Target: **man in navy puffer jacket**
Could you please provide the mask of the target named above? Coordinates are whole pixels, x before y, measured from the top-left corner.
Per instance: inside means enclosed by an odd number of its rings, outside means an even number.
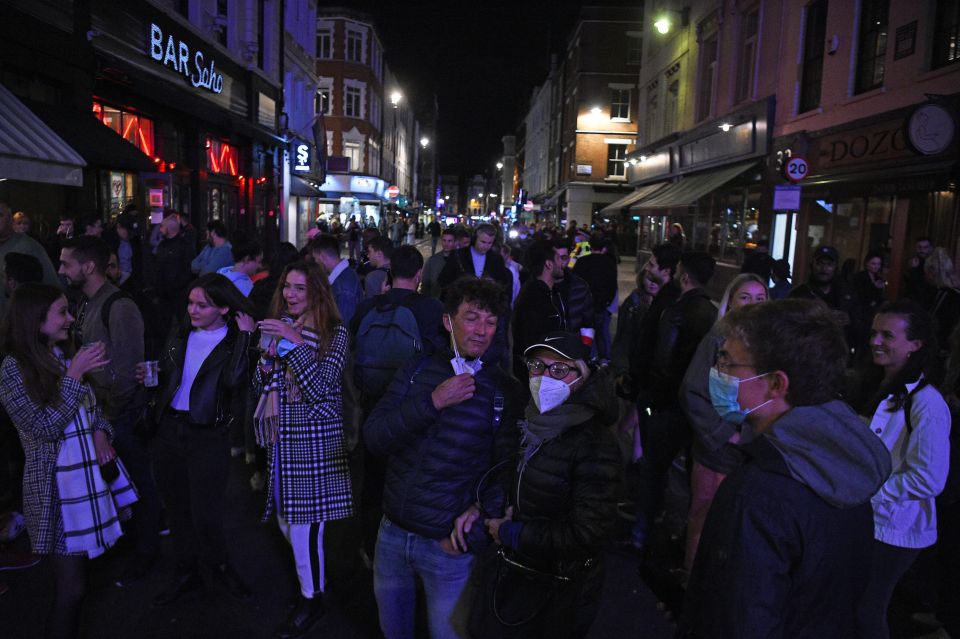
[[[378,535],[374,566],[374,586],[382,629],[387,639],[413,637],[416,593],[415,578],[418,574],[424,584],[431,637],[467,637],[468,597],[463,596],[475,561],[471,551],[488,539],[476,503],[502,511],[502,505],[491,504],[486,492],[495,493],[488,471],[509,470],[498,462],[507,459],[516,446],[517,383],[496,363],[500,355],[491,348],[499,317],[507,311],[507,296],[501,285],[492,281],[463,278],[452,285],[447,293],[443,323],[451,335],[451,347],[428,357],[415,358],[400,370],[364,424],[364,439],[372,454],[389,456],[383,506],[384,515]]]

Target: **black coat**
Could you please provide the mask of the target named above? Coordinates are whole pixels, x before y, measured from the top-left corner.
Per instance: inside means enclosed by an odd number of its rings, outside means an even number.
[[[653,363],[658,336],[660,319],[665,309],[672,305],[680,296],[680,286],[672,280],[663,287],[640,319],[632,337],[629,347],[629,369],[632,385],[635,390],[643,389],[648,394],[651,384]]]
[[[451,252],[446,261],[443,269],[438,278],[438,283],[444,291],[454,282],[465,275],[476,276],[471,251],[473,247],[465,247]],[[513,275],[505,265],[503,258],[496,250],[491,249],[486,253],[482,276],[493,280],[502,285],[508,297],[512,292]]]
[[[563,312],[565,319],[566,331],[577,334],[581,328],[594,328],[594,307],[592,295],[589,285],[580,277],[572,273],[569,269],[565,269],[565,277],[553,289],[554,302]]]
[[[230,409],[229,392],[241,385],[249,383],[247,352],[249,348],[252,334],[236,330],[231,325],[226,336],[211,352],[203,362],[190,391],[190,422],[199,425],[226,425],[234,419]],[[155,423],[159,424],[163,415],[168,409],[180,385],[187,346],[188,335],[175,335],[168,341],[160,360],[160,387],[153,414]]]
[[[651,372],[651,406],[655,408],[672,408],[680,406],[678,392],[687,369],[702,339],[711,329],[717,318],[717,309],[710,300],[705,290],[697,288],[682,294],[676,302],[664,310],[659,320],[656,347]]]
[[[793,478],[782,454],[763,436],[744,448],[751,457],[746,464],[727,477],[716,494],[705,525],[685,599],[684,612],[676,637],[684,638],[744,639],[778,637],[785,639],[848,639],[855,636],[854,607],[866,583],[873,535],[873,512],[869,501],[847,509],[832,507],[805,484]]]
[[[178,304],[185,299],[187,287],[194,278],[191,265],[195,252],[183,233],[175,237],[163,239],[159,244],[154,257],[153,284],[161,300],[174,302]]]
[[[525,564],[555,574],[566,573],[589,558],[598,559],[601,545],[605,542],[616,523],[616,509],[622,481],[621,458],[617,442],[609,426],[616,418],[616,403],[609,400],[613,395],[611,376],[603,370],[567,401],[571,404],[586,404],[597,410],[595,415],[587,421],[572,426],[559,436],[540,445],[527,461],[519,464],[510,486],[509,500],[514,509],[513,520],[523,524],[515,557]]]
[[[608,308],[616,296],[618,284],[618,275],[616,261],[612,255],[600,253],[592,253],[578,259],[573,269],[573,273],[585,280],[590,289],[593,302],[593,308],[595,312],[600,312]]]
[[[455,519],[476,501],[478,485],[486,472],[515,449],[517,430],[514,426],[518,409],[516,381],[504,370],[484,358],[484,367],[475,375],[476,391],[471,399],[439,411],[434,408],[430,394],[440,383],[453,376],[450,349],[444,349],[430,356],[413,359],[397,373],[384,395],[373,409],[363,426],[363,435],[367,446],[374,455],[388,456],[383,506],[384,515],[403,529],[434,540],[450,535]],[[499,426],[494,426],[496,391],[503,393],[504,405]],[[474,525],[469,539],[474,543],[485,537],[484,526]]]
[[[527,379],[527,370],[524,361],[524,352],[527,347],[539,340],[548,332],[565,330],[565,318],[556,304],[550,288],[539,278],[531,278],[522,287],[515,302],[512,325],[513,337],[513,362],[514,374],[519,380]]]

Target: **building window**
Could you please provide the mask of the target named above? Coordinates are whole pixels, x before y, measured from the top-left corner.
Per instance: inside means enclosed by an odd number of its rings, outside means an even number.
[[[363,52],[363,33],[352,29],[348,28],[346,32],[346,59],[351,62],[363,63],[364,59]]]
[[[630,99],[631,89],[621,89],[613,88],[611,91],[611,120],[625,121],[629,121],[630,115]]]
[[[701,47],[700,81],[697,110],[697,120],[702,120],[710,116],[713,110],[714,92],[716,73],[718,50],[718,34],[714,32],[703,40]]]
[[[802,113],[817,108],[820,104],[827,12],[828,4],[827,0],[816,0],[806,8],[805,32],[803,42],[803,51],[800,96],[798,108],[798,112]]]
[[[330,26],[324,26],[322,27],[318,27],[317,36],[317,59],[332,59],[333,55],[333,28]]]
[[[623,144],[608,144],[607,165],[607,175],[610,177],[625,177],[626,173],[625,171],[626,153],[627,145]]]
[[[206,143],[206,158],[207,170],[214,173],[231,175],[234,176],[239,176],[239,155],[238,148],[231,145],[212,138],[207,138]]]
[[[933,45],[932,68],[939,68],[960,61],[960,0],[938,0],[937,5]]]
[[[344,154],[349,160],[349,171],[362,171],[362,154],[361,143],[356,142],[344,141]]]
[[[328,87],[320,87],[316,94],[315,113],[325,115],[330,115],[332,102],[332,90]]]
[[[675,131],[677,127],[677,120],[679,108],[679,81],[675,80],[669,84],[665,95],[664,118],[664,130],[665,134],[669,134]]]
[[[742,24],[740,54],[737,83],[737,102],[741,102],[752,97],[753,91],[758,35],[758,28],[759,8],[753,8],[745,13],[742,17]]]
[[[345,80],[344,99],[344,113],[345,117],[364,118],[364,84],[349,80]]]
[[[627,35],[627,64],[641,64],[642,56],[642,38],[638,36]]]
[[[884,61],[887,45],[887,39],[889,0],[862,0],[860,19],[859,40],[857,56],[857,70],[855,88],[855,93],[859,94],[882,86],[884,79]]]
[[[147,156],[154,157],[154,122],[150,119],[138,114],[122,110],[94,101],[92,105],[92,110],[95,117],[100,121],[136,147]]]
[[[214,29],[217,41],[226,48],[228,45],[228,0],[216,0],[216,16],[214,20]]]

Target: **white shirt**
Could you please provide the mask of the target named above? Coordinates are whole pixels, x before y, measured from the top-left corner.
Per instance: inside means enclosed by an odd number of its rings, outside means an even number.
[[[171,409],[182,411],[189,411],[190,405],[190,391],[197,375],[203,363],[213,350],[227,336],[228,328],[225,324],[223,327],[211,331],[203,330],[192,330],[188,337],[181,381],[180,385],[171,402]]]
[[[329,276],[329,281],[331,285],[337,278],[345,269],[349,267],[349,261],[346,259],[342,259],[332,270]]]
[[[486,253],[480,254],[482,253],[477,252],[475,248],[471,247],[470,250],[471,255],[476,277],[482,278],[484,268],[486,259]]]
[[[937,537],[935,497],[944,489],[949,467],[949,437],[951,418],[946,402],[934,387],[928,385],[914,394],[911,412],[912,431],[907,431],[903,409],[893,412],[888,411],[890,397],[882,401],[870,422],[870,428],[883,442],[891,454],[893,472],[872,499],[876,540],[890,545],[908,548],[923,548],[935,544]],[[918,383],[906,384],[907,392],[912,392]]]

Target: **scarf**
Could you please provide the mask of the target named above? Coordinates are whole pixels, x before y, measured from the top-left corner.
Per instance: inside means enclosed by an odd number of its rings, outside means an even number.
[[[102,554],[115,543],[123,533],[120,520],[129,518],[129,507],[139,498],[126,470],[119,458],[114,458],[120,474],[109,484],[103,479],[97,462],[90,416],[94,413],[95,399],[89,388],[73,420],[64,431],[64,436],[57,458],[55,477],[64,529],[66,552],[73,554],[81,553],[93,558]]]
[[[594,408],[583,404],[567,403],[561,405],[546,413],[541,414],[532,401],[527,406],[525,412],[525,420],[520,421],[521,434],[521,444],[524,455],[524,464],[541,445],[559,436],[568,429],[573,426],[583,423],[593,417],[598,411]]]
[[[273,362],[268,373],[265,374],[263,388],[254,414],[257,445],[264,448],[279,441],[279,432],[281,393],[283,388],[286,403],[298,403],[302,398],[295,374],[278,356]],[[302,327],[300,332],[305,344],[311,348],[319,359],[320,347],[319,335],[311,328]]]

